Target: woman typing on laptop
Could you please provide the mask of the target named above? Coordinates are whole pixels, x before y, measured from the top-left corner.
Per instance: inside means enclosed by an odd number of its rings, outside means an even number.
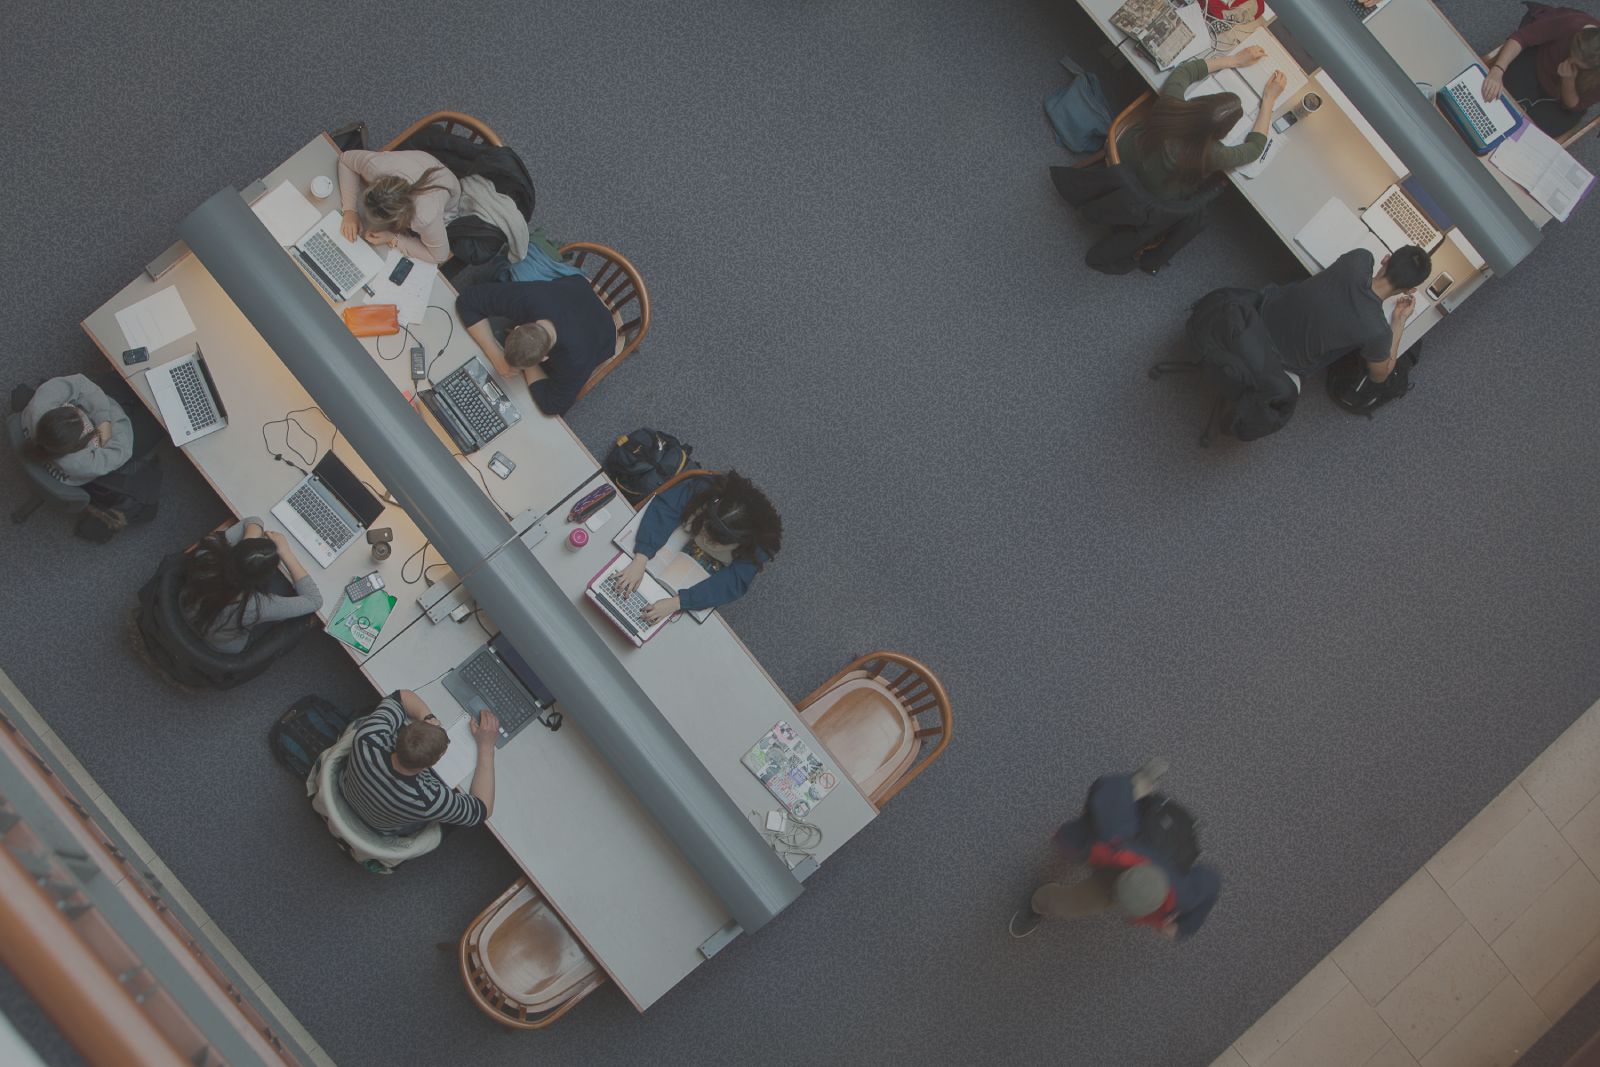
[[[1600,19],[1576,9],[1528,4],[1528,16],[1495,55],[1482,87],[1484,101],[1494,101],[1503,90],[1516,98],[1530,119],[1547,133],[1557,137],[1575,127],[1600,99]]]
[[[686,479],[651,498],[636,537],[633,558],[618,580],[623,596],[638,588],[650,559],[663,548],[679,526],[689,534],[689,541],[680,551],[696,559],[709,574],[706,578],[679,591],[678,595],[653,602],[644,612],[646,621],[654,624],[679,611],[703,610],[726,604],[742,596],[761,569],[781,548],[782,523],[776,510],[764,494],[734,470],[720,474]]]
[[[341,235],[352,242],[360,235],[378,248],[395,249],[414,260],[434,264],[444,263],[451,255],[445,224],[459,209],[462,188],[457,178],[431,155],[420,151],[350,151],[342,153],[337,169],[342,210]]]

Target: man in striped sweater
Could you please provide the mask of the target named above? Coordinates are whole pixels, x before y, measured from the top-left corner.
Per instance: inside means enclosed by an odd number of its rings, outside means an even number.
[[[375,710],[356,724],[351,752],[343,768],[340,783],[342,795],[363,821],[380,834],[410,837],[432,822],[463,826],[476,826],[492,813],[494,794],[494,756],[499,720],[486,709],[472,725],[473,740],[477,747],[477,763],[468,794],[449,787],[430,768],[442,757],[450,742],[445,730],[418,695],[405,689],[381,699]]]

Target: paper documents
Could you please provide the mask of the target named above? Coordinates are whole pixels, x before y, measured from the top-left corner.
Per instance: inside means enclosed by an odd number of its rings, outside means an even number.
[[[397,286],[387,279],[404,256],[397,250],[392,250],[372,285],[374,295],[368,303],[396,305],[399,323],[407,325],[421,321],[425,315],[438,269],[436,265],[415,261],[402,284]]]
[[[1530,122],[1500,144],[1491,155],[1491,162],[1504,175],[1523,187],[1536,201],[1561,222],[1567,221],[1573,209],[1592,187],[1595,176],[1563,149],[1553,138]]]
[[[432,768],[442,782],[448,786],[465,788],[476,770],[477,756],[477,747],[471,731],[472,716],[464,713],[446,729],[449,743],[444,754]]]
[[[1209,38],[1204,33],[1203,14],[1199,14],[1201,33],[1197,34],[1187,18],[1167,0],[1128,0],[1110,17],[1112,25],[1136,41],[1160,69],[1169,69],[1176,65],[1183,53],[1193,45],[1199,36],[1209,48]]]
[[[1373,253],[1375,264],[1388,254],[1388,250],[1347,204],[1338,199],[1330,199],[1295,236],[1296,242],[1323,268],[1328,267],[1344,253],[1356,248],[1366,248]]]
[[[1266,53],[1264,58],[1249,66],[1216,71],[1190,88],[1187,98],[1218,92],[1232,92],[1239,96],[1244,109],[1253,125],[1266,83],[1274,72],[1281,70],[1285,76],[1285,87],[1278,100],[1280,106],[1298,101],[1298,95],[1307,82],[1307,76],[1269,30],[1261,28],[1249,35],[1235,51],[1252,46],[1259,46]]]
[[[153,354],[163,346],[195,332],[195,326],[176,288],[168,287],[117,313],[115,317],[129,348],[145,347]]]
[[[250,207],[266,227],[279,245],[288,246],[296,241],[318,223],[323,215],[293,185],[285,180],[257,199]]]

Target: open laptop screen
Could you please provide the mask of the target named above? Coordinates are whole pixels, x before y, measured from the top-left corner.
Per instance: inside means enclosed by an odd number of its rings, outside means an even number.
[[[330,451],[313,469],[313,473],[337,496],[364,527],[370,528],[384,509],[384,505],[368,491],[357,476]]]

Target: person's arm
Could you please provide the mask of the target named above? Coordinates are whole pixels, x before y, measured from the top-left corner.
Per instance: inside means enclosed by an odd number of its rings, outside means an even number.
[[[1196,57],[1178,65],[1168,76],[1160,90],[1160,96],[1183,100],[1191,86],[1215,70],[1237,65],[1230,61],[1235,57],[1227,56],[1215,56],[1208,58]],[[1217,62],[1218,66],[1212,67],[1213,61]]]
[[[680,592],[677,598],[681,610],[702,610],[727,604],[743,596],[753,582],[758,572],[757,566],[752,561],[740,560],[724,567],[716,573]]]
[[[1499,49],[1482,85],[1482,97],[1485,102],[1491,102],[1500,96],[1503,84],[1503,77],[1510,64],[1520,55],[1524,47],[1522,42],[1514,34]]]
[[[346,240],[355,240],[359,233],[360,227],[357,205],[366,175],[365,170],[371,160],[377,153],[360,150],[351,150],[341,153],[337,168],[337,174],[342,214],[341,231]]]
[[[252,515],[245,517],[227,528],[223,534],[225,542],[230,545],[235,545],[244,539],[264,536],[264,522],[257,516]]]
[[[120,405],[115,402],[97,385],[85,376],[76,374],[66,377],[70,388],[70,394],[67,401],[81,408],[97,426],[103,423],[114,422],[118,417],[126,417]]]
[[[680,523],[689,500],[701,488],[701,479],[696,478],[683,481],[669,489],[654,496],[647,507],[635,539],[635,555],[649,559],[662,549]]]
[[[1368,375],[1374,383],[1382,383],[1391,375],[1397,360],[1408,316],[1415,303],[1415,297],[1409,292],[1400,295],[1391,316],[1390,342],[1387,357],[1379,361],[1368,361]]]
[[[506,362],[502,346],[494,335],[488,319],[492,317],[508,318],[519,324],[528,321],[528,300],[533,294],[523,287],[532,283],[498,282],[468,286],[457,297],[456,309],[468,334],[502,377],[515,378],[521,373]]]
[[[1138,833],[1137,803],[1133,794],[1132,775],[1109,775],[1098,779],[1091,788],[1088,806],[1088,814],[1094,827],[1096,839],[1110,843],[1130,842]]]
[[[469,788],[469,794],[483,803],[483,819],[493,814],[495,791],[494,759],[499,726],[499,721],[492,711],[485,708],[471,724],[473,739],[477,747],[477,763]]]
[[[81,375],[71,375],[47,380],[39,386],[25,408],[24,413],[25,422],[31,430],[45,413],[60,407],[74,403],[75,389],[74,379],[80,379],[87,384],[88,380]]]
[[[536,405],[543,414],[551,416],[564,415],[571,409],[588,378],[588,373],[577,374],[571,371],[553,350],[551,359],[544,365],[523,369],[523,375],[529,386],[531,395]],[[549,370],[557,372],[552,375]]]
[[[424,721],[432,714],[425,702],[414,692],[409,690],[399,690],[394,695],[401,709],[408,718],[414,721]]]
[[[414,224],[417,236],[404,233],[393,234],[394,241],[389,245],[416,261],[433,264],[442,264],[451,257],[447,233],[441,211],[426,220],[419,217]],[[430,192],[427,196],[435,195]]]
[[[1232,53],[1219,53],[1210,55],[1204,59],[1206,73],[1213,73],[1225,69],[1234,69],[1251,65],[1265,58],[1266,52],[1261,46],[1252,45]],[[1186,66],[1199,60],[1189,60],[1178,69]]]
[[[299,588],[300,584],[310,576],[292,549],[286,537],[277,530],[266,534],[277,549],[280,561],[285,568],[291,581]],[[258,524],[256,537],[260,535],[260,528]],[[318,593],[318,604],[320,608],[320,593]]]
[[[1575,62],[1569,57],[1557,65],[1557,75],[1559,79],[1560,99],[1561,104],[1568,110],[1579,110],[1581,106],[1577,85],[1578,68]]]

